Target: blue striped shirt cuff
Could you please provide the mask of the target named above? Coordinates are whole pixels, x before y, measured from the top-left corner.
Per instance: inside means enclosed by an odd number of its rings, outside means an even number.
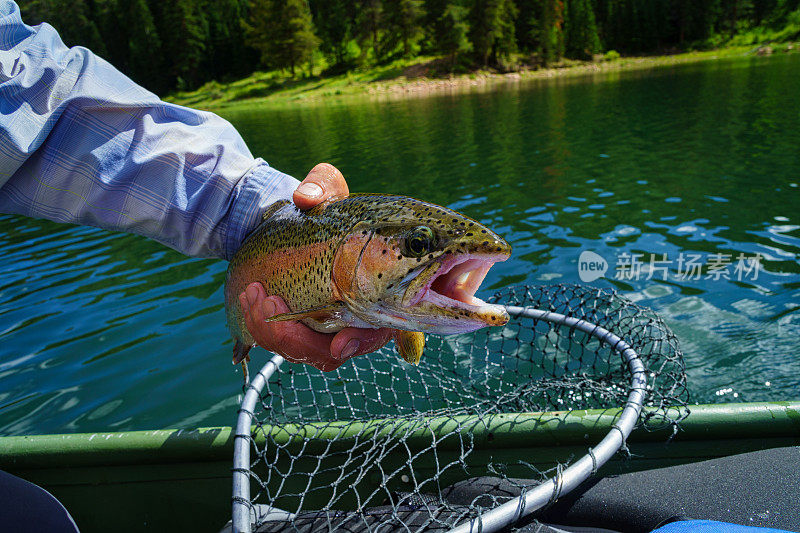
[[[254,165],[243,178],[239,185],[237,196],[233,204],[229,217],[225,250],[225,259],[230,260],[241,245],[247,235],[255,229],[260,222],[262,214],[270,204],[283,199],[291,200],[294,191],[300,182],[296,179],[269,166],[264,160],[259,158]]]

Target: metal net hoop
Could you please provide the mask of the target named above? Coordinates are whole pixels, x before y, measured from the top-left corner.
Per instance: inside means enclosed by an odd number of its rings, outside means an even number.
[[[542,412],[562,406],[567,409],[582,408],[589,397],[602,407],[623,406],[614,424],[596,445],[573,463],[567,457],[535,483],[522,483],[516,497],[471,503],[463,508],[429,499],[430,480],[414,482],[413,494],[405,494],[380,517],[393,522],[384,528],[361,509],[362,499],[357,494],[359,510],[345,518],[346,527],[337,526],[336,497],[314,517],[316,526],[298,529],[296,522],[301,515],[274,504],[287,492],[282,486],[293,472],[273,474],[269,453],[283,454],[283,444],[277,444],[267,435],[261,450],[255,443],[254,434],[263,427],[257,411],[260,403],[262,417],[291,429],[293,411],[301,422],[320,423],[329,416],[336,420],[344,417],[337,411],[320,411],[307,415],[295,396],[295,403],[276,400],[274,378],[282,379],[284,359],[276,354],[254,377],[245,394],[236,426],[233,473],[233,531],[251,532],[254,525],[283,523],[288,530],[417,531],[496,532],[560,498],[593,474],[621,448],[638,422],[645,405],[650,425],[676,424],[685,414],[668,414],[669,408],[686,404],[685,373],[677,340],[655,314],[613,293],[586,287],[561,285],[544,287],[511,287],[491,299],[503,304],[516,324],[548,325],[549,331],[522,335],[527,329],[520,325],[514,340],[522,347],[547,354],[540,365],[545,375],[537,382],[511,383],[507,377],[497,381],[489,366],[477,370],[486,388],[497,386],[499,399],[490,405],[478,394],[464,393],[464,407],[446,399],[419,408],[412,406],[408,411],[454,419],[464,413],[481,418],[506,411],[517,412],[530,411],[532,403],[524,398],[537,398]],[[498,347],[505,359],[510,358],[505,339],[475,338],[462,346],[456,343],[453,352],[465,347],[487,353],[489,360]],[[578,348],[580,365],[593,369],[598,376],[587,376],[586,372],[560,372],[560,364],[567,368],[575,363],[574,354],[565,360],[563,344]],[[415,510],[422,509],[430,515],[423,522],[428,527],[415,527],[405,511],[410,506]],[[392,430],[381,435],[405,444],[410,434]],[[303,373],[289,376],[290,390],[301,389],[297,383],[305,383],[314,390],[313,382],[299,380]],[[472,450],[472,443],[461,443],[460,464]],[[324,461],[331,447],[316,453],[303,445],[302,449]],[[370,418],[366,403],[361,412],[350,407],[350,414]],[[436,506],[452,511],[449,519],[437,514]],[[337,382],[326,376],[323,388],[327,391]],[[380,368],[370,366],[376,382],[381,380]],[[408,467],[420,455],[408,450]],[[437,361],[446,366],[453,362],[441,353]],[[619,360],[618,369],[610,355],[597,356],[602,353],[615,354]],[[267,467],[268,473],[260,477],[255,467]],[[448,464],[436,471],[436,488],[439,474],[452,465]],[[251,497],[251,484],[256,482],[257,494]],[[517,368],[527,368],[524,355]],[[435,438],[432,449],[438,464]],[[358,515],[358,527],[353,528],[354,516]],[[353,461],[352,469],[365,468]],[[514,481],[509,475],[500,474],[505,480]],[[401,477],[394,472],[383,478]],[[394,394],[395,404],[402,391]],[[315,438],[303,437],[306,444]]]

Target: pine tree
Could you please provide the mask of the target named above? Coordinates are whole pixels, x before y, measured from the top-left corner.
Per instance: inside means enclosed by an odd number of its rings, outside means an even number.
[[[163,64],[164,58],[159,37],[152,14],[145,0],[111,0],[103,3],[100,16],[102,21],[101,31],[110,54],[112,63],[135,81],[156,92],[167,90],[170,86],[168,78],[164,73]]]
[[[589,0],[567,0],[565,8],[564,43],[565,55],[570,58],[581,59],[590,59],[600,48],[593,8]]]
[[[774,10],[778,1],[779,0],[752,0],[753,7],[752,18],[753,24],[757,26],[766,21],[768,17]]]
[[[197,2],[193,0],[173,0],[169,2],[156,2],[153,7],[157,26],[162,43],[162,52],[166,62],[166,71],[169,76],[169,84],[180,89],[196,86],[199,80],[199,67],[205,56],[209,30],[207,21]]]
[[[485,67],[489,65],[490,55],[494,64],[501,57],[508,58],[510,54],[516,51],[516,41],[514,33],[514,25],[517,14],[516,6],[512,0],[475,0],[472,9],[470,19],[470,38],[475,54]]]
[[[729,36],[732,36],[736,33],[739,22],[751,20],[753,16],[754,5],[752,0],[730,0],[724,4],[724,7],[727,11],[726,16]]]
[[[516,0],[516,5],[518,9],[518,13],[515,24],[515,33],[519,49],[526,52],[533,52],[539,48],[539,23],[538,18],[541,13],[541,0]]]
[[[347,42],[351,39],[353,31],[353,2],[346,0],[317,0],[310,3],[312,15],[317,32],[321,40],[321,49],[328,57],[332,58],[335,65],[343,65],[346,61]]]
[[[384,25],[385,32],[383,38],[382,47],[384,51],[384,56],[390,56],[399,44],[402,45],[402,57],[410,57],[414,46],[425,36],[420,25],[425,14],[421,0],[394,0],[386,3],[384,7]]]
[[[47,22],[56,28],[64,43],[68,46],[81,45],[104,57],[108,52],[101,37],[94,15],[94,5],[92,0],[33,0],[26,2],[19,2],[22,18],[26,23],[33,25],[43,22]]]
[[[378,61],[399,53],[410,57],[420,49],[448,55],[452,69],[458,56],[471,47],[478,61],[485,65],[496,65],[517,49],[537,54],[546,65],[564,56],[586,58],[603,48],[635,53],[699,44],[715,36],[731,36],[744,29],[763,24],[781,30],[800,5],[798,0],[322,0],[26,0],[19,3],[26,23],[48,22],[56,28],[67,45],[85,45],[151,90],[166,91],[182,86],[191,87],[212,79],[241,77],[251,72],[259,57],[265,65],[292,70],[312,60],[319,45],[333,64],[346,65],[350,59],[347,51],[354,38],[361,48],[361,59],[373,58]]]
[[[448,4],[440,17],[437,21],[435,38],[437,50],[448,55],[450,59],[450,70],[453,70],[458,55],[469,51],[471,47],[468,37],[469,27],[467,22],[468,10],[464,7],[454,4]]]
[[[640,11],[640,24],[641,38],[640,40],[643,51],[657,51],[662,49],[665,41],[673,31],[671,16],[671,0],[651,0],[643,5]]]
[[[557,61],[563,56],[564,50],[564,38],[563,34],[564,12],[563,0],[543,0],[539,27],[540,37],[540,56],[545,66]]]
[[[677,14],[678,38],[678,43],[681,44],[694,42],[708,38],[718,26],[721,16],[720,0],[674,0]]]
[[[359,0],[359,10],[356,19],[356,37],[358,44],[362,50],[361,57],[362,62],[365,62],[367,51],[372,50],[375,62],[380,58],[380,39],[383,20],[383,8],[381,0]]]
[[[422,23],[425,36],[422,49],[427,52],[438,52],[437,35],[440,35],[444,32],[438,27],[442,16],[445,10],[450,4],[450,0],[424,0],[423,7],[425,11],[425,15]]]
[[[282,69],[289,68],[293,77],[297,67],[311,60],[313,52],[319,45],[319,40],[314,33],[310,10],[305,0],[271,0],[265,1],[253,0],[251,4],[251,21],[243,23],[249,44],[261,52],[263,64]]]
[[[207,31],[204,51],[198,74],[198,83],[225,77],[234,78],[246,76],[252,72],[253,66],[259,61],[259,53],[245,44],[245,37],[239,21],[246,16],[248,0],[198,0],[198,8],[202,13],[206,21]]]

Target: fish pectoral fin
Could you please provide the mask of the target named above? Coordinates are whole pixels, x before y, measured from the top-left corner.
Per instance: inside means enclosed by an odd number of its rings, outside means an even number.
[[[265,319],[266,322],[287,321],[293,321],[305,319],[313,319],[319,322],[324,322],[333,318],[341,314],[344,309],[343,305],[339,304],[333,304],[331,305],[323,306],[295,312],[283,313]]]
[[[407,362],[414,365],[418,365],[424,349],[425,343],[425,335],[421,332],[417,332],[396,330],[393,336],[398,354]]]

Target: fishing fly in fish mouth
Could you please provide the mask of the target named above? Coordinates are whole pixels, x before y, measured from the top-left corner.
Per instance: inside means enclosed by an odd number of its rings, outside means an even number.
[[[267,294],[282,296],[290,311],[266,319],[270,321],[298,320],[318,332],[332,333],[347,327],[368,328],[393,328],[398,353],[407,361],[417,365],[423,352],[425,333],[448,334],[468,332],[487,326],[501,326],[509,320],[505,308],[476,299],[475,294],[492,265],[509,257],[511,248],[506,241],[483,225],[453,210],[404,196],[380,194],[355,194],[324,202],[304,212],[288,201],[277,202],[266,211],[261,223],[232,258],[226,276],[225,297],[228,325],[234,338],[234,363],[245,363],[254,340],[246,326],[238,296],[251,282],[261,282]]]

